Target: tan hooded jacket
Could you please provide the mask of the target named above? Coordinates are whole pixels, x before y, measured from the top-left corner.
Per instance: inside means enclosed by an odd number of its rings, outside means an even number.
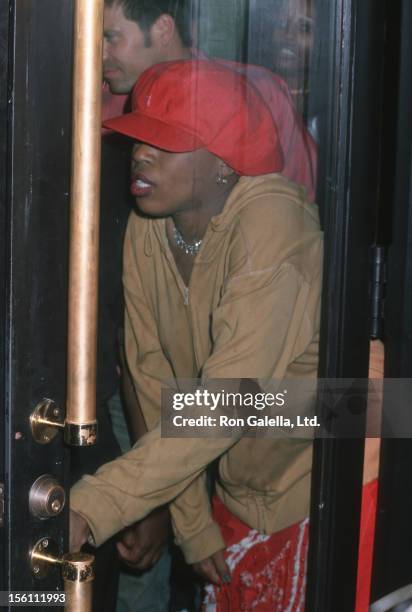
[[[71,507],[87,519],[97,546],[126,526],[144,517],[154,508],[172,500],[171,509],[177,538],[189,562],[199,561],[225,546],[218,528],[212,519],[204,481],[205,467],[220,455],[218,494],[231,511],[250,526],[264,533],[273,533],[308,515],[312,446],[310,442],[296,439],[212,438],[162,438],[159,425],[161,388],[165,380],[199,378],[206,387],[209,380],[253,378],[259,380],[316,377],[317,367],[322,258],[322,239],[316,206],[307,202],[304,191],[278,174],[258,177],[242,177],[231,193],[221,213],[210,221],[201,249],[195,260],[189,288],[185,287],[168,245],[164,220],[142,218],[135,214],[130,217],[125,243],[124,280],[126,303],[126,350],[130,369],[149,431],[126,455],[100,468],[94,476],[86,476],[72,488]]]

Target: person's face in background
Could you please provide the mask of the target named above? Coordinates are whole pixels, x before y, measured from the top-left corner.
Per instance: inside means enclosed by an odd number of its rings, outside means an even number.
[[[307,87],[308,71],[310,64],[310,58],[314,42],[314,0],[283,0],[274,17],[274,25],[272,37],[274,70],[286,80],[295,98],[306,93]],[[301,107],[301,101],[296,106]]]
[[[140,75],[148,68],[164,59],[161,52],[161,46],[153,26],[149,32],[143,32],[138,24],[125,18],[121,5],[114,4],[113,6],[105,8],[104,13],[103,71],[103,78],[108,84],[111,92],[117,94],[125,94],[130,92]]]

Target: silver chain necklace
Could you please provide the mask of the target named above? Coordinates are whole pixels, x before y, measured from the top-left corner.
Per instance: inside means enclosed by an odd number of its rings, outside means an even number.
[[[179,231],[175,226],[173,230],[174,239],[177,247],[184,251],[187,255],[196,256],[199,251],[203,241],[202,239],[198,240],[193,243],[187,243]]]

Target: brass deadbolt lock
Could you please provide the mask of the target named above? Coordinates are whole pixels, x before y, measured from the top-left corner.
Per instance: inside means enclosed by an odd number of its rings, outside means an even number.
[[[64,489],[55,477],[48,474],[46,474],[39,477],[33,484],[30,490],[29,497],[29,504],[30,512],[36,517],[42,519],[47,519],[58,515],[64,508],[66,497]]]

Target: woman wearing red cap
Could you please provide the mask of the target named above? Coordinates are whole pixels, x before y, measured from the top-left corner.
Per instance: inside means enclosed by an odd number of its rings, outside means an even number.
[[[322,239],[316,206],[307,202],[304,191],[281,176],[282,154],[271,115],[259,94],[244,77],[208,60],[160,63],[144,73],[134,89],[131,113],[107,122],[105,126],[137,140],[132,153],[132,189],[138,211],[130,216],[124,251],[124,281],[126,305],[125,336],[127,359],[148,432],[129,453],[81,480],[72,490],[73,528],[72,549],[79,548],[90,533],[97,545],[157,507],[169,501],[175,534],[187,561],[196,565],[210,580],[204,604],[206,610],[303,611],[312,442],[285,434],[259,439],[244,436],[242,428],[233,431],[231,437],[161,437],[160,413],[162,389],[168,385],[181,392],[183,379],[191,379],[202,390],[224,389],[229,392],[270,389],[276,381],[316,378],[321,282]],[[219,474],[212,510],[205,485],[206,466],[219,457]],[[226,414],[221,404],[214,414]]]

